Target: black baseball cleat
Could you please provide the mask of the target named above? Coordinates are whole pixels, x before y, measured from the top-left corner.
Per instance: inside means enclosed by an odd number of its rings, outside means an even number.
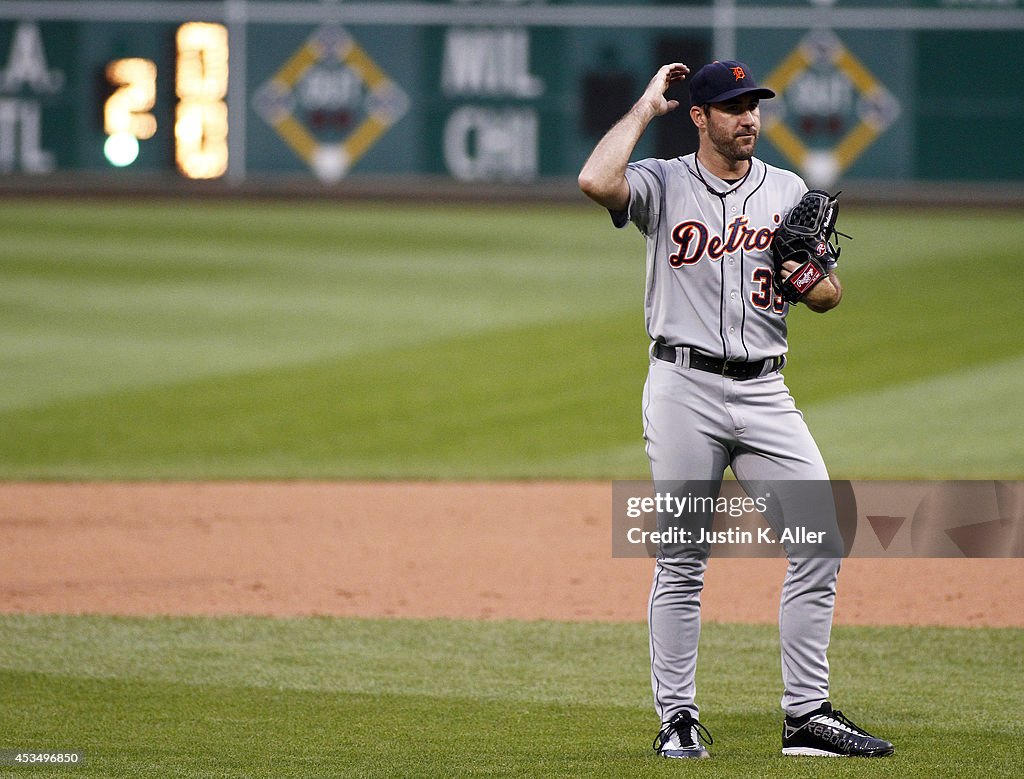
[[[876,738],[857,726],[840,712],[833,709],[827,701],[819,709],[799,718],[785,717],[782,739],[783,754],[788,756],[851,757],[883,757],[894,754],[893,743]]]
[[[669,722],[665,723],[653,742],[652,748],[658,755],[668,758],[709,758],[709,753],[700,740],[702,735],[706,739],[708,744],[713,744],[713,738],[706,728],[697,720],[693,718],[689,711],[683,710],[675,715]]]

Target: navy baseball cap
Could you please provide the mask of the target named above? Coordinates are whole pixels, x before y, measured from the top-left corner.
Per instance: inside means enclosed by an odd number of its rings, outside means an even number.
[[[774,91],[757,85],[748,66],[741,62],[730,60],[713,62],[703,66],[689,81],[689,86],[691,106],[699,106],[707,104],[724,102],[743,94],[752,94],[756,97],[768,99],[776,96]]]

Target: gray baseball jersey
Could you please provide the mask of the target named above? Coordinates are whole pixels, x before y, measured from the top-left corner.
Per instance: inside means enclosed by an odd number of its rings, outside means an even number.
[[[648,159],[629,164],[626,174],[631,196],[626,212],[611,212],[617,228],[633,222],[647,238],[646,324],[652,341],[681,349],[653,350],[643,400],[644,439],[655,483],[691,480],[720,481],[728,467],[752,495],[766,482],[809,481],[827,485],[828,474],[819,451],[777,368],[787,350],[786,304],[772,289],[771,239],[784,214],[807,190],[800,177],[754,158],[743,180],[725,182],[699,167],[693,154],[671,160]],[[696,718],[695,673],[700,623],[700,597],[708,550],[686,554],[663,548],[656,564],[649,611],[652,686],[657,712],[664,723],[685,708]],[[789,564],[779,606],[784,710],[795,717],[816,709],[828,696],[828,648],[839,562],[837,557],[792,558]],[[741,380],[695,368],[693,350],[712,358],[751,363],[766,361],[763,369]]]
[[[786,304],[773,290],[770,242],[784,210],[796,203],[808,188],[798,176],[754,158],[746,178],[733,184],[717,178],[698,165],[693,154],[671,160],[649,159],[629,164],[626,174],[630,187],[629,211],[611,214],[617,228],[633,222],[647,238],[647,280],[645,310],[648,333],[653,340],[672,345],[689,345],[708,355],[731,360],[754,361],[783,354],[787,351]]]

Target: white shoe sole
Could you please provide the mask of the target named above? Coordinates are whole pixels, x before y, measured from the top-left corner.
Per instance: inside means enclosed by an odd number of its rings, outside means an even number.
[[[848,755],[807,747],[791,747],[782,749],[782,754],[786,756],[801,756],[824,757],[848,757]]]
[[[668,754],[664,752],[658,752],[659,756],[669,759],[706,759],[711,757],[708,751],[705,750],[699,753],[681,754]]]

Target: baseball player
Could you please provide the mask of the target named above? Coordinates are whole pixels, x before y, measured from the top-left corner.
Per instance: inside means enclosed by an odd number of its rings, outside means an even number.
[[[756,84],[747,65],[736,61],[716,61],[701,68],[690,80],[690,116],[699,134],[698,152],[680,158],[628,161],[649,123],[680,105],[664,95],[670,85],[687,77],[690,68],[680,62],[662,66],[631,110],[598,143],[578,176],[581,191],[608,210],[616,228],[632,222],[646,238],[645,320],[651,343],[649,371],[643,394],[643,430],[654,483],[710,483],[717,492],[727,465],[749,494],[765,484],[791,483],[829,485],[823,458],[781,376],[787,350],[787,311],[796,300],[820,314],[838,306],[843,293],[831,253],[814,273],[795,259],[774,260],[771,245],[777,229],[808,190],[801,178],[753,157],[760,128],[759,102],[775,93]],[[829,705],[828,648],[841,551],[800,557],[787,547],[789,561],[781,596],[780,615],[784,721],[782,743],[784,755],[842,756],[883,756],[893,754],[893,745],[867,733]],[[662,726],[653,744],[658,755],[675,758],[707,758],[712,736],[698,718],[694,681],[700,628],[700,598],[709,546],[663,547],[659,548],[649,603],[651,674],[655,704]],[[801,280],[799,294],[783,290],[785,284],[796,269]]]

